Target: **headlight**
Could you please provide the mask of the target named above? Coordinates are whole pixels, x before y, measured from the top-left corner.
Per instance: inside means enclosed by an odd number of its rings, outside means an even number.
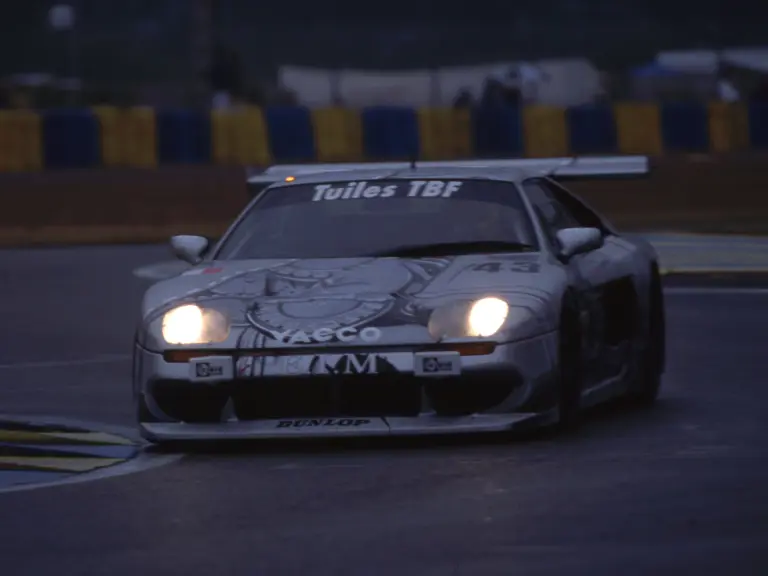
[[[472,304],[467,318],[468,336],[487,337],[494,335],[502,326],[506,320],[509,310],[509,305],[501,299],[495,298],[484,298]]]
[[[429,319],[428,329],[433,338],[440,340],[447,338],[482,337],[489,337],[495,335],[507,322],[511,307],[503,300],[495,297],[488,297],[475,301],[454,303],[435,309]]]
[[[195,305],[184,305],[168,311],[163,317],[162,324],[162,334],[165,341],[169,344],[187,345],[192,344],[205,344],[225,341],[229,335],[229,322],[223,314],[215,310],[201,308]]]

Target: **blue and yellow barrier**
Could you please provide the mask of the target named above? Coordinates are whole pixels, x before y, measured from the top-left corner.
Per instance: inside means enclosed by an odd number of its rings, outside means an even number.
[[[244,108],[225,112],[202,112],[194,110],[102,107],[91,109],[62,109],[39,112],[17,110],[0,112],[0,173],[55,169],[105,167],[142,168],[178,164],[262,165],[274,162],[348,161],[420,158],[432,160],[485,156],[508,157],[540,157],[579,154],[610,154],[721,153],[768,148],[768,103],[743,104],[670,102],[661,104],[628,102],[613,104],[593,104],[565,109],[546,106],[530,106],[520,110],[503,107],[479,110],[444,108],[418,109],[382,106],[356,110],[333,108],[310,110],[303,107]]]
[[[470,110],[466,109],[442,108],[430,108],[418,110],[418,137],[419,158],[426,160],[458,159],[471,157],[473,153],[473,141],[472,118]]]
[[[264,165],[272,163],[267,126],[263,112],[260,108],[252,107],[236,113],[228,111],[216,111],[211,114],[211,141],[212,159],[215,164],[248,165]]]
[[[359,114],[354,110],[335,107],[318,109],[312,112],[312,124],[317,160],[321,162],[351,162],[363,160],[365,156],[363,151],[362,120]]]
[[[154,111],[149,108],[131,108],[125,109],[110,107],[99,107],[92,109],[99,123],[100,135],[100,151],[101,163],[106,167],[125,167],[146,168],[157,167],[158,161],[155,116]]]

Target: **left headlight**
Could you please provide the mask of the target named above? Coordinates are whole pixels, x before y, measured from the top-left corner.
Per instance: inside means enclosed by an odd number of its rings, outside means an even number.
[[[476,301],[472,304],[467,317],[467,331],[469,336],[480,337],[490,337],[497,333],[503,325],[507,318],[509,311],[509,305],[504,301],[498,298],[490,297]]]
[[[429,320],[428,329],[432,337],[439,340],[445,338],[480,337],[489,337],[498,333],[506,323],[510,312],[510,308],[507,302],[499,298],[493,297],[487,297],[475,301],[454,303],[434,309]]]
[[[228,338],[230,327],[228,319],[222,313],[215,310],[202,308],[196,305],[183,305],[166,312],[162,321],[162,335],[165,341],[169,344],[183,345],[215,343],[224,341]]]

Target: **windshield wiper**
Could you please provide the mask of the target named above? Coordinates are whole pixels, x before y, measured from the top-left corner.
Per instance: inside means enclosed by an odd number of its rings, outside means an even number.
[[[450,242],[426,244],[406,245],[370,254],[367,256],[382,257],[409,257],[455,255],[512,252],[530,252],[536,250],[534,246],[524,243],[500,241],[472,241],[470,242]]]

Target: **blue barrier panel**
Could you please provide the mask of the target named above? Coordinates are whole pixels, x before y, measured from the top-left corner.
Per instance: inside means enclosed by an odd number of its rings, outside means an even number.
[[[43,112],[43,141],[45,168],[84,168],[98,166],[101,158],[100,149],[100,131],[98,119],[90,110],[70,109],[55,109]]]
[[[314,133],[311,114],[308,108],[296,106],[267,107],[265,114],[270,148],[275,162],[310,161],[315,159]]]
[[[158,156],[160,164],[205,164],[211,161],[211,130],[209,113],[204,112],[179,109],[158,110],[156,117],[158,152]]]
[[[616,126],[612,106],[608,104],[587,104],[566,109],[566,118],[569,134],[570,153],[577,154],[617,153],[618,145]]]
[[[385,106],[365,108],[362,112],[362,125],[364,152],[368,160],[376,160],[417,158],[420,150],[419,125],[417,113],[415,109],[403,107]]]
[[[491,107],[477,107],[473,112],[474,138],[474,148],[477,155],[484,157],[519,157],[524,155],[522,116],[520,108],[509,106],[495,106]]]
[[[768,148],[768,103],[764,102],[754,102],[749,105],[749,142],[751,148],[761,149]]]
[[[660,119],[664,151],[679,152],[706,152],[710,149],[708,108],[705,104],[693,102],[668,102],[660,104]]]

